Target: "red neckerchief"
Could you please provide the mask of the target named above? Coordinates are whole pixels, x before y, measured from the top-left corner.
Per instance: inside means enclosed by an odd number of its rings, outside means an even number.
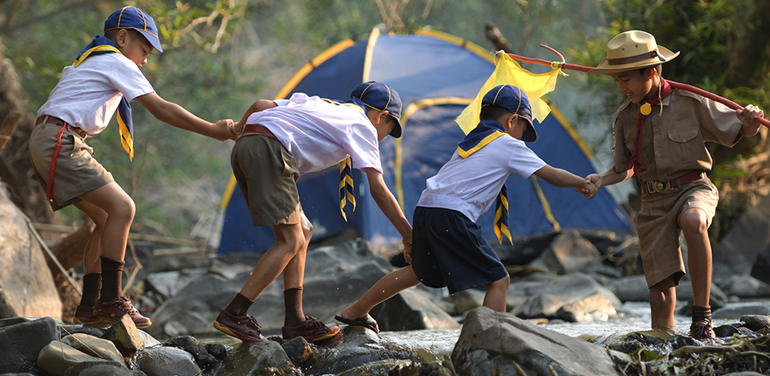
[[[642,133],[644,121],[647,116],[640,112],[638,117],[637,130],[634,146],[634,150],[628,168],[629,169],[633,168],[635,176],[639,177],[641,173],[641,157],[640,152],[642,145]],[[660,76],[660,86],[655,94],[657,94],[659,90],[661,95],[653,95],[649,101],[643,101],[642,105],[648,102],[651,107],[658,104],[661,99],[667,97],[673,90],[672,86]]]

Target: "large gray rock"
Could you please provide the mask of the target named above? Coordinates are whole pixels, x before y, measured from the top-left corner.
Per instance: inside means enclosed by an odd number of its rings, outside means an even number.
[[[570,230],[557,235],[550,244],[532,264],[555,272],[558,274],[565,274],[579,271],[591,264],[601,260],[601,255],[597,248],[589,241],[584,238],[575,230]]]
[[[242,342],[236,346],[222,363],[216,374],[217,375],[242,375],[265,376],[282,375],[286,376],[293,375],[300,376],[303,374],[292,363],[282,348],[277,342],[270,341],[256,343]]]
[[[54,376],[66,376],[66,370],[80,363],[89,362],[94,364],[99,363],[105,363],[114,364],[114,362],[89,355],[64,343],[55,340],[50,342],[47,346],[42,349],[38,355],[37,364],[41,369]]]
[[[57,338],[56,323],[51,317],[30,321],[18,318],[12,319],[0,320],[0,347],[2,354],[0,358],[0,374],[28,372],[37,374],[38,370],[36,366],[39,352],[51,342]]]
[[[356,300],[371,286],[392,269],[387,261],[374,255],[368,247],[365,241],[357,240],[334,246],[321,247],[309,251],[307,256],[303,295],[304,314],[314,316],[325,322],[331,322],[342,309]],[[250,275],[250,271],[240,273],[231,278],[226,277],[226,273],[221,273],[221,265],[216,273],[211,272],[193,280],[174,297],[164,302],[152,316],[153,324],[147,331],[157,338],[166,338],[181,335],[192,335],[198,337],[209,337],[222,335],[211,325],[216,317],[240,290]],[[284,321],[283,279],[279,277],[258,297],[249,311],[257,320],[265,333],[279,333]]]
[[[718,285],[727,296],[737,296],[741,298],[747,298],[770,297],[770,284],[761,281],[749,275],[743,274],[739,275],[734,275],[729,277]]]
[[[46,258],[34,232],[30,228],[22,212],[13,204],[8,196],[5,188],[0,183],[0,318],[19,317],[50,317],[58,321],[62,320],[62,304],[51,273],[47,265]]]
[[[183,375],[200,375],[201,369],[195,362],[192,355],[186,351],[175,347],[161,346],[141,348],[133,358],[138,369],[150,376]]]
[[[619,279],[608,286],[608,287],[615,295],[619,299],[623,302],[632,301],[649,301],[649,292],[644,275],[637,275]],[[688,279],[682,279],[679,286],[676,287],[676,300],[692,302],[693,298],[691,281]],[[710,304],[713,308],[718,308],[723,306],[727,300],[727,296],[716,284],[712,283],[711,289]]]
[[[377,305],[370,311],[370,315],[377,321],[381,331],[413,330],[424,329],[450,329],[461,327],[450,315],[433,302],[434,297],[414,287],[400,292],[391,298]]]
[[[757,205],[747,210],[727,234],[715,245],[712,253],[714,265],[713,272],[715,276],[735,274],[748,274],[751,270],[753,264],[761,252],[770,249],[770,234],[767,230],[770,226],[770,195],[762,198]],[[770,284],[770,277],[763,279],[758,275],[753,276]],[[764,273],[766,277],[770,273]]]
[[[467,315],[462,331],[452,354],[452,362],[458,375],[465,376],[486,375],[521,375],[517,367],[527,375],[553,375],[567,376],[602,375],[607,376],[624,374],[616,367],[616,362],[623,364],[631,362],[631,358],[625,354],[603,348],[582,340],[577,339],[542,328],[509,314],[495,312],[485,307],[480,307]]]
[[[543,317],[553,319],[557,318],[573,322],[600,321],[616,316],[616,309],[621,307],[621,303],[613,293],[598,283],[590,276],[580,273],[571,274],[532,281],[511,283],[508,291],[507,304],[513,307],[510,312],[514,315],[524,318],[534,318]]]

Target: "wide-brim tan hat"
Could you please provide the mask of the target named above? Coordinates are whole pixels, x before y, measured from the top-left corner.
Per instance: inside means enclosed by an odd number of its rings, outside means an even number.
[[[670,61],[679,55],[679,51],[675,53],[664,47],[657,45],[654,36],[646,32],[638,30],[631,30],[619,34],[610,41],[607,46],[607,57],[595,68],[587,72],[589,75],[604,74],[610,74],[628,70],[639,69],[653,66]]]

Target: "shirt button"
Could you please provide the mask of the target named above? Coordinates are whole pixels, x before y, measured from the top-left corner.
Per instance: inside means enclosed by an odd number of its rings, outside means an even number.
[[[655,128],[654,131],[656,133],[660,133],[660,129],[659,128]]]
[[[661,153],[657,153],[657,157],[660,157],[658,158],[662,157],[662,154]]]
[[[686,138],[682,138],[682,142],[686,142],[688,140]]]

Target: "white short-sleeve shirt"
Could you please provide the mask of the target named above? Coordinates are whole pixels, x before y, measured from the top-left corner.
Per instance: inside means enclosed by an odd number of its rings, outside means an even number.
[[[295,93],[289,100],[276,100],[277,107],[254,113],[249,116],[246,124],[259,124],[269,129],[297,161],[300,174],[318,171],[338,163],[350,156],[352,161],[352,167],[358,169],[373,168],[382,173],[377,132],[366,115],[360,107],[352,104],[340,104],[315,96],[310,97],[303,93]]]
[[[77,67],[73,65],[65,67],[62,72],[61,78],[50,94],[48,100],[38,111],[37,116],[47,115],[57,117],[69,123],[86,131],[89,136],[94,136],[102,132],[108,125],[117,108],[123,95],[131,102],[137,97],[153,92],[154,89],[135,63],[120,53],[107,53],[88,57]]]
[[[455,152],[449,161],[441,168],[437,174],[426,181],[426,188],[421,195],[418,206],[451,209],[463,213],[467,218],[475,223],[479,216],[491,208],[510,173],[514,172],[526,179],[547,164],[540,158],[520,140],[505,135],[494,140],[468,157],[464,159]]]

